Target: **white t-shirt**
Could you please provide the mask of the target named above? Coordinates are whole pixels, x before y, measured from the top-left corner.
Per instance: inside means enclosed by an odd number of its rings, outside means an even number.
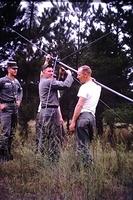
[[[100,86],[92,81],[93,80],[91,80],[87,82],[82,85],[81,86],[78,93],[78,97],[83,97],[85,98],[85,102],[81,111],[81,113],[84,112],[90,112],[94,115],[95,115],[96,107],[98,103],[100,97],[101,91],[101,86]]]

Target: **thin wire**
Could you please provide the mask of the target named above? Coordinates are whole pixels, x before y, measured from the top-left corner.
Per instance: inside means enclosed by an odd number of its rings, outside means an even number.
[[[133,99],[130,98],[120,93],[119,93],[112,89],[100,83],[94,79],[93,80],[94,82],[104,88],[112,92],[113,93],[117,94],[117,95],[122,97],[133,103]]]
[[[46,107],[44,108],[47,108],[48,104],[48,102],[49,98],[52,85],[52,83],[54,76],[55,69],[57,62],[57,60],[58,56],[57,56],[55,61],[54,64],[53,70],[53,74],[51,79],[49,88],[46,102]]]
[[[108,33],[107,33],[104,35],[91,42],[80,49],[70,54],[64,58],[60,60],[62,61],[67,58],[71,56],[72,55],[73,55],[79,52],[83,49],[87,47],[88,46],[92,45],[93,43],[97,43],[96,42],[110,34],[112,33],[110,32]],[[10,29],[21,37],[34,46],[35,46],[40,50],[47,55],[47,52],[38,47],[39,46],[29,40],[25,37],[16,31],[12,28],[10,27],[6,27]],[[55,58],[51,56],[52,59],[56,59]],[[59,60],[58,62],[60,63]]]
[[[132,102],[133,104],[133,99],[130,98],[117,92],[114,90],[96,81],[94,81],[102,87],[112,92],[113,93],[114,93]],[[65,64],[64,63],[57,60],[56,61],[56,63],[58,63],[63,66],[77,73],[77,70],[74,69]],[[11,30],[12,30],[21,37],[25,39],[27,41],[33,45],[35,45],[35,44],[31,42],[26,38],[20,34],[16,31],[9,27]],[[108,33],[101,37],[91,43],[91,44],[95,42],[106,36],[112,32]],[[38,49],[39,49],[46,54],[48,54],[46,52],[39,48],[38,47],[37,45],[36,45]],[[89,45],[91,45],[89,44],[85,46],[82,48],[82,49]],[[69,55],[69,56],[75,53],[74,51],[73,53]],[[55,57],[54,59],[51,55],[51,58],[55,60]],[[81,49],[77,51],[75,52],[77,52],[81,50]]]
[[[133,99],[130,98],[112,89],[108,87],[103,84],[100,83],[94,79],[93,80],[93,81],[102,87],[112,92],[113,93],[118,94],[116,95],[120,96],[133,103]],[[61,62],[59,62],[61,65],[77,73],[77,70],[74,69]]]
[[[71,56],[79,52],[87,47],[88,47],[95,43],[101,39],[105,37],[110,34],[112,33],[110,32],[100,37],[88,44],[76,51],[63,58],[61,61],[62,61]],[[46,52],[40,48],[38,47],[39,46],[27,39],[27,38],[20,34],[16,31],[10,27],[7,27],[24,39],[32,45],[35,46],[40,50],[47,55],[47,52]],[[100,83],[95,81],[95,83],[99,84],[100,85],[106,89],[107,89],[116,94],[120,96],[125,98],[130,101],[133,102],[133,99],[127,97],[119,93],[118,93],[111,89]],[[101,102],[114,113],[117,117],[123,121],[124,121],[119,115],[104,102],[100,99]],[[52,84],[52,80],[51,80],[49,89],[47,98],[46,105],[45,109],[47,109],[48,103],[49,98]],[[54,65],[54,68],[53,68],[55,72],[55,69],[57,62],[57,57],[56,57]],[[59,64],[63,64],[63,66],[65,66],[70,69],[71,68],[67,66],[60,62],[58,62]],[[51,111],[51,115],[52,117],[52,113]],[[75,80],[77,79],[75,78],[74,78]],[[75,69],[74,71],[76,71]],[[53,57],[52,58],[53,60]],[[53,77],[52,78],[53,80]]]
[[[54,63],[53,72],[50,82],[50,84],[47,97],[45,109],[44,107],[44,115],[46,111],[46,110],[48,107],[48,102],[50,94],[52,83],[54,77],[54,73],[57,61],[57,56],[56,59]],[[54,109],[52,109],[51,114],[49,117],[50,118],[46,121],[43,117],[41,129],[40,132],[41,130],[40,134],[43,134],[43,126],[47,127],[47,126],[51,120],[52,114],[54,113]]]
[[[79,50],[75,51],[62,59],[60,60],[62,61],[71,56],[79,52],[85,48],[90,46],[91,45],[95,43],[101,39],[105,37],[110,34],[112,33],[110,32],[100,37],[93,41],[81,48]]]
[[[103,103],[109,110],[110,108],[110,112],[114,113],[118,118],[124,122],[125,120],[118,115],[111,107],[106,104],[103,100],[99,99],[99,101]],[[81,85],[80,81],[76,78],[74,78],[75,81]]]
[[[38,47],[39,46],[29,40],[25,37],[10,27],[6,27],[10,29],[21,37],[32,45],[35,46],[40,50],[47,55],[47,52],[46,52],[40,48]]]
[[[124,122],[125,121],[127,120],[125,118],[125,120],[121,117],[113,110],[115,109],[113,109],[109,106],[103,101],[100,99],[100,103],[101,101],[109,110],[110,108],[110,112],[114,113],[120,120]]]
[[[44,114],[45,112],[48,107],[48,103],[50,95],[52,84],[53,79],[54,77],[54,73],[57,61],[58,56],[57,58],[56,56],[56,59],[54,63],[53,72],[53,74],[50,81],[50,84],[47,97],[46,102],[46,103],[44,110]],[[48,121],[47,120],[47,124],[50,122],[54,109],[52,109],[51,114]],[[45,121],[43,118],[43,123],[44,125],[44,121]],[[45,124],[46,124],[46,123],[45,122]]]

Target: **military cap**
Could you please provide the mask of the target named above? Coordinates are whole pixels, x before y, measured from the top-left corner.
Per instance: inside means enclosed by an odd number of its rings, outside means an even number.
[[[19,69],[18,68],[17,63],[14,61],[8,61],[7,64],[7,68],[10,68],[8,67],[13,68]]]

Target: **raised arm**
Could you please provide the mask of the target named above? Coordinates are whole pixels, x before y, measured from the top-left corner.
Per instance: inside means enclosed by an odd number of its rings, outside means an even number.
[[[71,76],[71,71],[70,70],[66,70],[67,76],[65,80],[63,81],[59,81],[55,79],[52,81],[52,86],[50,86],[54,89],[58,89],[61,90],[65,88],[70,88],[74,80],[73,79],[72,74]]]

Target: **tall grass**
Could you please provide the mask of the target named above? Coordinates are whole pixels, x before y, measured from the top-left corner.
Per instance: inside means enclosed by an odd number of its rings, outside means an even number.
[[[117,199],[126,200],[133,200],[133,193],[132,189],[133,183],[133,155],[132,151],[126,151],[124,145],[118,145],[115,150],[111,148],[109,144],[103,146],[103,144],[99,138],[95,138],[91,146],[91,151],[93,155],[94,159],[94,164],[86,168],[80,164],[78,159],[75,155],[74,148],[74,137],[69,138],[66,146],[61,150],[61,154],[60,158],[59,163],[51,163],[47,158],[34,153],[35,135],[33,129],[24,145],[22,145],[20,141],[21,141],[19,136],[17,136],[14,142],[14,159],[15,160],[0,164],[0,184],[2,181],[3,187],[7,189],[6,200],[17,200],[21,199],[26,200],[105,200],[119,200]],[[5,198],[3,193],[4,192],[0,191],[0,198],[2,200]],[[0,190],[1,190],[1,183],[0,185]]]

